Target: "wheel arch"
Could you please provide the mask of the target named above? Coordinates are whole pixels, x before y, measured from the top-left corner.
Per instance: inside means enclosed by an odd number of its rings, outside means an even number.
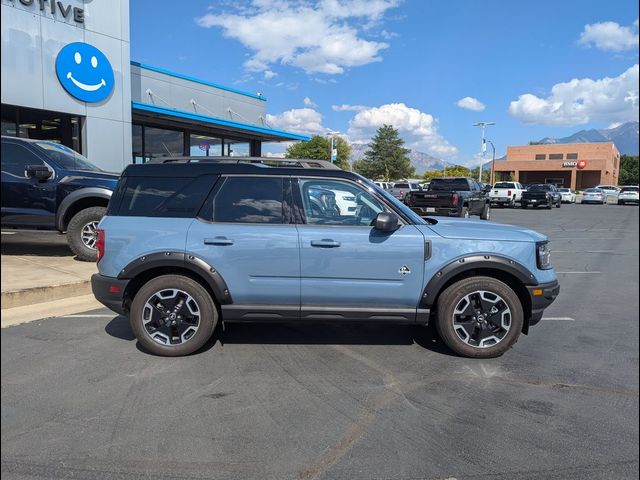
[[[154,253],[140,257],[128,264],[118,275],[117,279],[129,279],[128,283],[124,293],[124,307],[128,310],[135,296],[142,286],[151,279],[164,274],[181,275],[191,278],[201,284],[210,294],[218,309],[220,305],[233,303],[227,284],[217,270],[206,262],[198,257],[180,252],[169,251]]]
[[[510,287],[517,295],[522,305],[524,316],[524,320],[522,332],[527,334],[532,313],[531,299],[526,285],[538,285],[536,278],[527,268],[512,260],[505,257],[493,255],[477,255],[458,259],[448,264],[437,272],[424,289],[419,308],[429,309],[433,312],[437,311],[437,302],[442,292],[451,285],[463,279],[478,276],[487,276],[501,281]]]
[[[66,231],[69,221],[80,211],[92,207],[107,207],[112,194],[111,190],[105,188],[95,187],[90,187],[73,191],[62,200],[57,210],[56,219],[56,229],[61,232]]]

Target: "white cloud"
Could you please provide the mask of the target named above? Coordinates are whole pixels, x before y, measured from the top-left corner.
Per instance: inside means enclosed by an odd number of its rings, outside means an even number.
[[[301,108],[299,109],[292,109],[276,115],[266,114],[266,120],[268,125],[274,128],[304,135],[322,135],[330,130],[322,125],[322,114],[311,108]]]
[[[238,40],[253,53],[243,66],[250,71],[264,71],[275,63],[296,66],[309,73],[314,72],[332,75],[344,73],[345,68],[360,66],[381,61],[380,52],[390,45],[362,38],[361,33],[379,22],[386,11],[398,5],[398,0],[324,0],[289,2],[277,0],[254,0],[250,7],[240,6],[235,13],[208,13],[195,19],[198,25],[205,28],[220,27],[225,37]]]
[[[606,77],[594,80],[589,78],[579,79],[573,79],[568,82],[558,83],[552,87],[550,95],[544,98],[528,93],[519,96],[517,100],[511,102],[508,110],[511,115],[528,124],[560,125],[571,126],[589,123],[593,121],[612,122],[623,122],[633,120],[637,120],[639,112],[638,91],[639,69],[637,63],[615,78]]]
[[[312,108],[317,108],[318,105],[309,97],[305,97],[303,100],[303,104],[307,107]]]
[[[607,129],[613,129],[618,127],[624,123],[621,122],[613,122],[607,126]]]
[[[476,98],[467,96],[459,100],[456,105],[461,108],[477,112],[485,110],[485,105]]]
[[[348,132],[349,138],[356,143],[368,142],[374,136],[377,129],[385,124],[390,125],[399,130],[400,134],[405,141],[407,147],[428,153],[438,157],[450,157],[457,154],[458,149],[447,142],[438,132],[436,119],[431,115],[407,106],[403,103],[393,103],[364,109],[358,112],[350,122]]]
[[[616,51],[616,52],[634,49],[637,49],[639,45],[638,20],[636,20],[632,27],[622,26],[615,22],[609,21],[585,25],[584,29],[580,36],[578,43],[582,45],[589,46],[594,45],[596,48],[607,51]]]
[[[331,107],[333,111],[356,111],[356,112],[364,110],[370,108],[370,107],[363,105],[362,105],[340,104],[342,105],[332,105]]]
[[[278,75],[278,74],[270,70],[265,70],[264,73],[264,79],[267,80],[271,79]]]

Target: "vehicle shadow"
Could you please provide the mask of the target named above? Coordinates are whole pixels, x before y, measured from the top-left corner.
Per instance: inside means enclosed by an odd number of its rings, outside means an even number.
[[[42,256],[53,257],[70,257],[76,260],[76,258],[68,246],[64,235],[55,234],[51,232],[39,232],[36,234],[32,234],[25,232],[5,232],[4,229],[1,238],[0,253],[3,255],[16,255]]]
[[[306,323],[238,323],[219,325],[210,340],[194,354],[204,353],[219,343],[223,349],[226,344],[287,345],[404,345],[409,346],[416,344],[430,351],[451,356],[456,356],[440,339],[433,326],[426,327],[422,326],[385,324],[367,324],[360,322],[310,322]],[[126,341],[135,340],[128,319],[122,316],[115,316],[105,327],[105,332],[111,336]],[[150,353],[137,341],[136,348],[145,353]]]

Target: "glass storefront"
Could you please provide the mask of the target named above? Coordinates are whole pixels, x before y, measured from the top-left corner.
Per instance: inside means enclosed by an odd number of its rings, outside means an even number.
[[[245,141],[230,140],[225,139],[224,146],[224,151],[223,155],[228,156],[250,156],[250,143]]]
[[[81,129],[82,117],[55,112],[13,106],[3,104],[1,108],[1,127],[2,135],[15,136],[23,138],[46,140],[62,144],[82,154]]]
[[[192,133],[190,136],[190,144],[189,155],[194,156],[218,156],[222,155],[222,138],[214,137]]]

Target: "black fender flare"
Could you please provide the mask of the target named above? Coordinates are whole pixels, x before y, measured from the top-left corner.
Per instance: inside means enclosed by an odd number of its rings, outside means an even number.
[[[478,269],[492,269],[511,274],[525,285],[537,285],[538,282],[534,275],[527,268],[513,260],[503,256],[491,254],[475,255],[465,256],[452,261],[438,271],[429,281],[423,291],[419,308],[431,308],[443,287],[450,280],[456,276],[467,271]]]
[[[229,289],[225,281],[218,270],[200,258],[183,252],[173,251],[163,251],[142,256],[131,262],[119,272],[117,279],[133,279],[144,272],[155,268],[170,267],[175,267],[184,268],[203,278],[211,289],[215,296],[215,300],[220,304],[229,304],[233,303]]]
[[[81,199],[94,197],[105,199],[109,201],[113,192],[107,188],[97,187],[89,187],[85,188],[81,188],[72,192],[65,197],[60,204],[57,210],[56,217],[56,229],[61,232],[65,231],[66,226],[64,223],[64,219],[70,207],[76,202]]]

